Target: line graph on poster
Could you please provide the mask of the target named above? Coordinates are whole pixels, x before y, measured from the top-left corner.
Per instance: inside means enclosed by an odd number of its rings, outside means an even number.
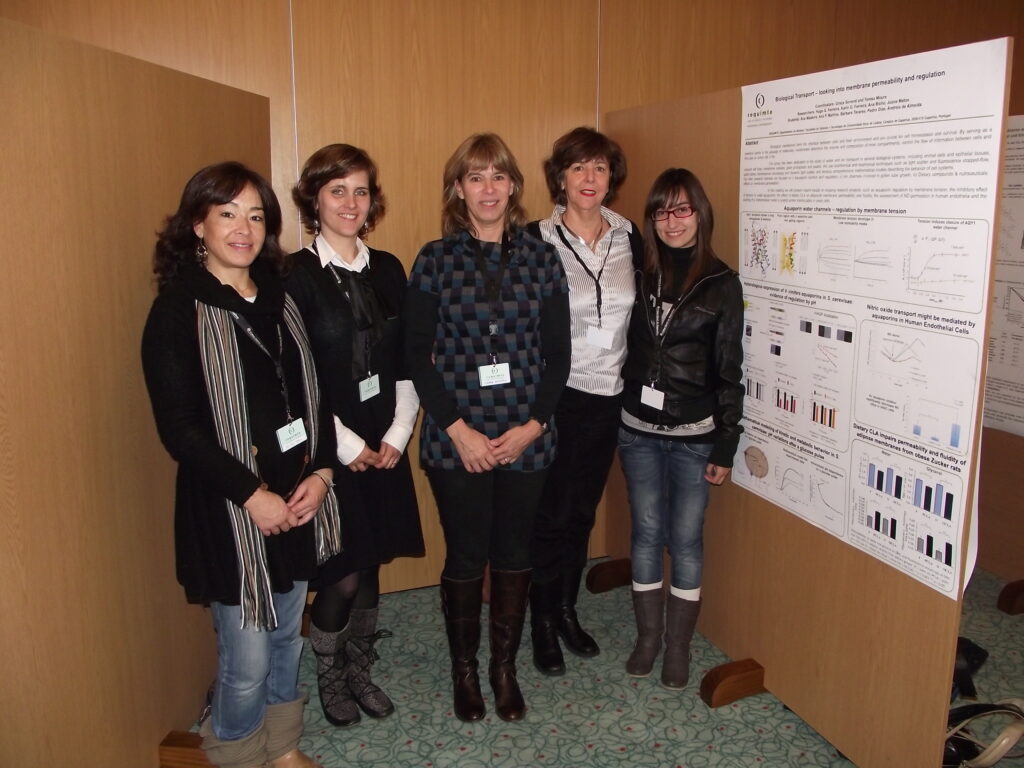
[[[979,219],[936,219],[900,216],[800,214],[746,211],[741,214],[742,230],[741,276],[769,283],[961,311],[980,312],[987,282],[989,243],[989,222]]]
[[[952,242],[944,235],[930,235],[922,236],[914,234],[914,241],[907,258],[905,274],[907,291],[941,304],[950,299],[962,301],[976,291],[978,280],[974,261],[983,255],[969,251],[970,243]]]
[[[737,461],[732,476],[736,483],[837,537],[842,538],[846,535],[846,474],[842,469],[797,450],[744,432],[738,452],[742,459]]]

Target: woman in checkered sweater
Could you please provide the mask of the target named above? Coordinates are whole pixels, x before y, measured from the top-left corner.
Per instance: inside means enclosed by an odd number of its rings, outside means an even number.
[[[489,675],[498,716],[506,720],[521,720],[526,708],[516,680],[515,659],[522,631],[530,574],[529,544],[534,516],[555,449],[556,431],[551,417],[569,372],[571,350],[568,287],[555,249],[523,230],[526,217],[520,203],[524,180],[508,147],[495,134],[479,134],[466,139],[447,162],[444,173],[443,238],[425,245],[414,262],[403,317],[407,366],[426,412],[421,434],[421,458],[436,499],[448,549],[440,588],[452,660],[455,714],[466,722],[483,718],[484,708],[477,672],[483,572],[491,564],[490,636],[491,656]]]

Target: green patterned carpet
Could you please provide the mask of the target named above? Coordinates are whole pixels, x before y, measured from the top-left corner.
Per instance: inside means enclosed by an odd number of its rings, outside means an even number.
[[[397,713],[379,722],[367,719],[348,729],[337,729],[325,721],[317,700],[313,653],[304,651],[299,681],[311,693],[302,748],[329,768],[351,766],[444,768],[492,765],[499,768],[618,766],[662,768],[746,768],[750,766],[851,766],[836,750],[771,694],[762,694],[716,710],[706,708],[696,689],[705,671],[729,659],[699,635],[694,640],[691,685],[676,694],[659,687],[657,673],[640,681],[626,676],[623,666],[635,636],[628,588],[597,595],[581,594],[580,612],[603,650],[597,658],[584,660],[568,655],[566,676],[546,679],[532,667],[527,626],[519,661],[519,677],[529,709],[525,721],[505,724],[491,712],[477,724],[460,723],[452,714],[447,648],[436,587],[387,595],[382,600],[380,626],[393,630],[396,636],[379,644],[381,659],[374,668],[374,678],[395,700]],[[994,608],[1001,582],[979,571],[968,588],[962,632],[992,654],[977,681],[981,702],[1024,693],[1024,616],[1007,616]],[[484,678],[484,699],[491,705],[489,686]],[[486,670],[487,653],[481,652],[481,667]]]

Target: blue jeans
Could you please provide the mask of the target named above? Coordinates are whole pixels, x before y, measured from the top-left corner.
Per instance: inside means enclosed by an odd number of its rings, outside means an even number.
[[[671,557],[671,586],[681,589],[695,589],[701,586],[703,559],[703,523],[710,485],[704,477],[712,444],[690,443],[637,434],[620,428],[618,438],[619,457],[626,479],[631,512],[631,557],[633,581],[640,584],[651,584],[663,581],[663,552],[666,546]]]
[[[302,649],[301,624],[307,592],[307,583],[296,581],[291,592],[272,594],[279,626],[273,631],[258,631],[250,627],[241,630],[240,607],[215,602],[210,605],[218,645],[218,670],[211,715],[214,735],[224,741],[240,739],[254,732],[263,722],[266,705],[291,702],[298,698],[297,683],[299,662]]]

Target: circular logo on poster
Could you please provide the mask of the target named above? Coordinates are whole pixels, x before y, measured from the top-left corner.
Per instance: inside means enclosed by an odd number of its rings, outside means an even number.
[[[755,105],[758,110],[762,109],[765,103],[765,99],[762,93],[758,93],[755,98]]]

